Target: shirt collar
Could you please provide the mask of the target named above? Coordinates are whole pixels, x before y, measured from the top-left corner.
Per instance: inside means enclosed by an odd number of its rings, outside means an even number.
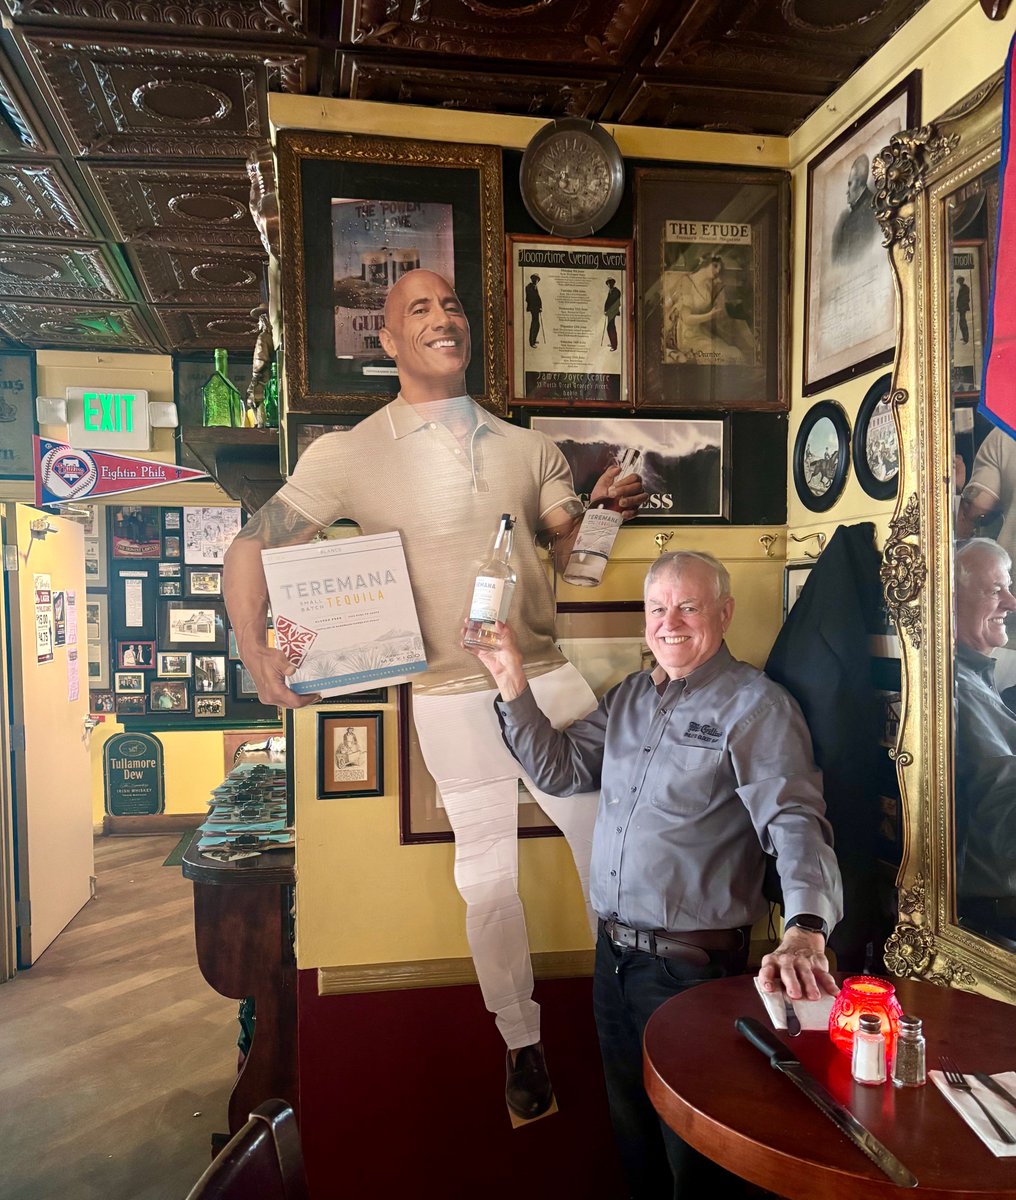
[[[988,682],[993,684],[996,664],[996,660],[992,657],[984,654],[962,643],[957,642],[956,647],[956,656],[959,661],[972,668]]]
[[[658,664],[651,673],[651,679],[658,689],[671,683],[682,683],[685,694],[711,683],[732,661],[732,657],[724,641],[715,654],[687,676],[680,680],[671,680],[664,669]]]
[[[388,405],[387,412],[393,439],[398,440],[426,426],[430,421],[426,414],[416,406],[406,401],[401,393]],[[462,397],[475,407],[477,428],[482,426],[500,436],[504,436],[504,431],[499,427],[500,423],[482,408],[470,397]]]

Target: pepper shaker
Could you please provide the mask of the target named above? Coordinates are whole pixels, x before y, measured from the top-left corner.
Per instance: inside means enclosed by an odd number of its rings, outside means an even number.
[[[909,1015],[902,1015],[899,1022],[899,1030],[890,1079],[895,1087],[916,1087],[924,1085],[926,1081],[926,1043],[923,1035],[921,1018]]]

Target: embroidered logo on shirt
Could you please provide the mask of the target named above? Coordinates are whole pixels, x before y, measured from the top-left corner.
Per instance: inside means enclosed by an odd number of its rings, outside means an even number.
[[[721,740],[723,736],[723,731],[714,725],[706,723],[701,724],[691,720],[683,737],[690,739],[710,743],[715,743]]]

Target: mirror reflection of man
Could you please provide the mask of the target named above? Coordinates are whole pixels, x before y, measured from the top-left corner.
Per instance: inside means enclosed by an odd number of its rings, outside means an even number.
[[[989,539],[975,538],[958,543],[955,555],[955,619],[956,623],[955,686],[955,836],[958,915],[981,929],[1016,940],[1016,716],[1003,701],[996,685],[994,651],[1007,644],[1006,617],[1016,610],[1016,596],[1012,595],[1011,560],[1005,549]]]
[[[842,888],[809,733],[800,709],[787,692],[757,669],[732,657],[723,640],[735,609],[728,571],[710,554],[677,550],[654,559],[644,585],[646,642],[658,665],[630,675],[603,696],[594,712],[563,729],[548,720],[529,680],[509,625],[499,648],[473,650],[500,688],[498,704],[508,745],[543,787],[556,791],[599,789],[589,894],[599,920],[593,987],[593,1003],[613,1125],[631,1196],[650,1200],[736,1194],[737,1183],[693,1151],[659,1119],[643,1087],[642,1038],[649,1017],[665,1000],[702,981],[744,971],[752,926],[767,910],[762,887],[766,851],[775,856],[788,908],[781,945],[763,958],[759,977],[762,989],[812,999],[838,991],[825,955],[826,935],[842,914]]]
[[[502,742],[488,677],[459,641],[478,566],[487,558],[502,512],[516,515],[515,567],[518,579],[511,613],[536,690],[560,723],[572,721],[595,707],[593,692],[554,644],[554,595],[535,547],[537,536],[551,544],[558,565],[565,565],[583,513],[564,457],[547,436],[508,424],[485,411],[466,394],[465,374],[471,355],[469,322],[451,285],[437,274],[418,269],[404,275],[389,292],[380,342],[399,368],[400,395],[351,430],[319,437],[301,458],[291,480],[240,530],[225,557],[224,595],[240,653],[264,702],[298,708],[319,698],[295,695],[284,682],[295,669],[281,652],[266,645],[267,598],[261,548],[306,542],[341,516],[356,520],[364,534],[397,530],[402,537],[428,659],[428,671],[413,681],[414,715],[423,758],[440,791],[456,840],[455,881],[467,905],[466,930],[484,1000],[508,1046],[506,1099],[516,1115],[529,1118],[547,1110],[553,1097],[540,1043],[539,1007],[532,999],[533,980],[524,915],[517,889],[517,802],[520,777],[569,842],[586,896],[595,797],[577,796],[562,802],[531,785]],[[646,498],[637,475],[619,480],[614,466],[596,481],[591,500],[617,495],[627,519]]]
[[[867,155],[861,154],[854,159],[849,172],[846,189],[847,207],[839,216],[832,236],[832,260],[840,264],[860,257],[879,238],[881,230],[872,205],[873,195],[868,185],[870,165]]]

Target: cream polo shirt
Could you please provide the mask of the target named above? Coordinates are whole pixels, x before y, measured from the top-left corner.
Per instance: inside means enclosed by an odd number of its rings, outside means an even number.
[[[456,401],[443,401],[440,406],[412,406],[400,396],[350,430],[323,435],[300,457],[294,474],[276,495],[322,529],[340,518],[355,520],[365,535],[396,530],[401,534],[426,650],[428,670],[413,681],[416,691],[442,693],[490,689],[492,680],[460,643],[478,568],[490,557],[501,514],[511,512],[517,518],[512,562],[518,577],[510,616],[529,674],[537,676],[566,662],[554,643],[555,605],[551,586],[533,540],[554,508],[573,505],[580,511],[567,461],[547,435],[513,426],[486,412],[467,396],[459,401],[475,410],[476,425],[464,448],[443,424],[429,418]]]

